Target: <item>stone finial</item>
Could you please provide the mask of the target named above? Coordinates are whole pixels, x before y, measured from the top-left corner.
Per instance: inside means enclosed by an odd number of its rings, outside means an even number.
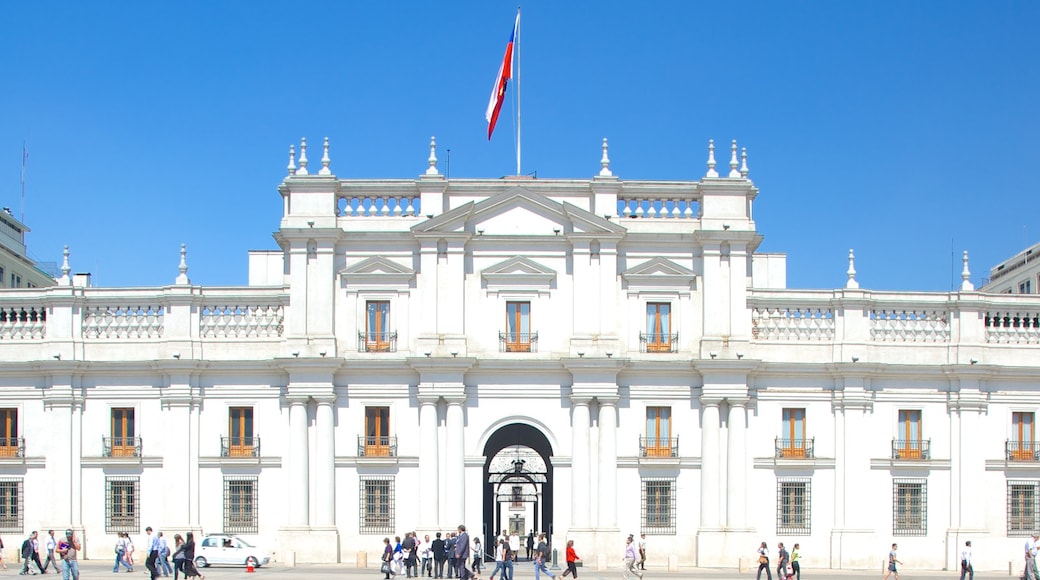
[[[69,259],[70,253],[68,244],[63,247],[63,262],[61,268],[61,270],[63,277],[68,277],[71,271]]]
[[[436,156],[436,143],[435,136],[431,136],[429,147],[430,149],[430,153],[428,159],[428,168],[425,173],[432,176],[440,174],[437,168],[438,160]]]
[[[714,154],[715,148],[713,139],[710,139],[708,148],[709,154],[708,158],[707,165],[708,170],[705,176],[710,178],[715,177],[720,177],[716,170],[716,162]]]
[[[307,153],[307,144],[306,137],[301,138],[301,144],[299,162],[299,169],[297,173],[300,175],[308,175],[309,173],[307,168],[308,164]]]
[[[856,272],[854,265],[854,252],[851,248],[848,255],[849,265],[847,272],[848,279],[846,284],[846,288],[854,289],[859,287],[859,283],[855,280]]]
[[[607,138],[603,138],[602,145],[601,169],[598,176],[609,177],[613,175],[609,167],[610,163],[608,155],[608,142]]]
[[[733,139],[731,146],[731,150],[730,171],[728,177],[733,178],[742,177],[738,169],[739,165],[737,157],[737,141]]]
[[[741,148],[741,162],[740,173],[741,177],[746,179],[748,175],[749,171],[747,163],[747,157],[746,148]]]
[[[176,284],[181,285],[186,285],[191,283],[187,275],[188,267],[186,263],[186,244],[181,243],[180,252],[179,274],[176,279]]]
[[[331,162],[329,155],[329,138],[325,136],[324,140],[323,151],[323,156],[321,159],[321,163],[322,167],[319,171],[319,175],[331,175],[332,173],[329,167]]]
[[[295,161],[295,147],[291,143],[289,153],[289,157],[288,172],[289,176],[294,176],[297,171],[297,167]]]
[[[974,285],[970,281],[970,277],[968,252],[965,250],[962,257],[963,267],[961,274],[962,281],[960,289],[962,291],[974,291],[975,289]]]

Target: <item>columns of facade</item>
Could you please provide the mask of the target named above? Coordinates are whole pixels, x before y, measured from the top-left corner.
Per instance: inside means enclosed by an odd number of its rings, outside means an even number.
[[[572,526],[576,528],[588,528],[590,520],[590,469],[591,465],[590,450],[590,438],[589,434],[591,423],[590,419],[589,398],[572,398],[573,405],[572,418]]]
[[[308,476],[309,472],[307,398],[302,395],[288,398],[290,404],[289,417],[289,437],[287,469],[289,483],[288,488],[289,526],[302,528],[309,526],[309,485]]]
[[[464,414],[463,407],[464,399],[450,399],[448,403],[446,417],[446,457],[444,462],[445,470],[446,500],[445,504],[446,516],[449,522],[464,522],[465,515],[464,508],[465,504],[464,455]]]
[[[702,439],[701,462],[701,494],[700,501],[701,521],[700,528],[710,530],[720,528],[720,506],[719,471],[720,467],[719,448],[719,435],[720,427],[719,400],[709,399],[702,401]]]
[[[598,528],[613,529],[617,528],[617,450],[616,435],[617,429],[616,400],[605,400],[600,398],[599,423],[599,513]]]
[[[72,491],[77,488],[72,487],[74,464],[72,441],[72,407],[71,392],[58,395],[50,390],[45,395],[45,404],[48,411],[48,430],[51,444],[47,449],[47,475],[52,487],[49,493],[50,514],[53,522],[72,522]],[[37,444],[26,437],[27,455]]]
[[[432,397],[421,397],[419,421],[420,425],[419,441],[420,449],[418,472],[418,477],[429,500],[419,501],[418,524],[421,531],[438,529],[441,524],[439,517],[439,503],[436,498],[442,497],[439,491],[439,456],[437,414],[437,399]]]
[[[316,480],[315,493],[315,525],[324,528],[334,528],[336,523],[335,515],[336,511],[335,501],[336,489],[334,405],[335,396],[318,398],[315,419],[315,476]]]
[[[163,408],[163,435],[165,441],[184,441],[188,445],[170,450],[168,447],[163,459],[163,468],[170,473],[183,474],[198,473],[192,470],[190,442],[194,435],[191,429],[191,411],[193,404],[188,376],[181,374],[170,375],[167,387],[164,391],[161,401]],[[169,477],[164,479],[163,490],[164,503],[163,522],[168,529],[191,529],[190,510],[185,508],[190,505],[191,489],[189,481],[195,478]],[[155,442],[149,440],[141,442],[145,448],[150,448]]]
[[[743,529],[747,528],[746,517],[746,465],[745,461],[746,451],[746,398],[729,398],[728,429],[727,483],[726,490],[727,527],[731,529]]]
[[[835,460],[833,500],[834,500],[832,512],[833,516],[832,529],[837,530],[845,529],[845,473],[847,453],[845,447],[845,407],[834,406],[834,456]]]

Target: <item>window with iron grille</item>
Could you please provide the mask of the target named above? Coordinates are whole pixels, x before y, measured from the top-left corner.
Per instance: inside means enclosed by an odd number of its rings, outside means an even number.
[[[656,534],[671,535],[676,534],[676,484],[675,479],[667,478],[643,478],[642,483],[642,530]]]
[[[1040,481],[1007,481],[1007,536],[1012,537],[1021,537],[1030,536],[1034,530],[1040,529],[1040,505],[1037,500],[1040,496]]]
[[[128,532],[136,534],[140,532],[140,486],[138,477],[106,477],[106,533]]]
[[[23,529],[23,480],[19,478],[2,478],[0,482],[0,532],[13,533],[22,533]]]
[[[777,535],[811,535],[811,480],[807,478],[782,478],[777,481]]]
[[[257,500],[257,490],[258,484],[257,477],[224,477],[224,532],[231,533],[254,534],[258,533]]]
[[[384,533],[389,534],[394,532],[394,478],[389,476],[381,476],[379,477],[363,477],[360,482],[360,533]]]
[[[927,482],[922,479],[894,479],[893,484],[893,535],[900,536],[923,536],[927,534]]]

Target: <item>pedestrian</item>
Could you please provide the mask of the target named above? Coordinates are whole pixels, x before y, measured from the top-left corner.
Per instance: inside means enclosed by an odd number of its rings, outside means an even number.
[[[34,560],[41,572],[42,570],[37,552],[36,544],[37,531],[32,531],[22,544],[20,553],[23,560],[23,566],[20,575],[35,575],[38,573],[31,570],[30,565]]]
[[[639,566],[641,570],[645,570],[646,554],[646,534],[641,532],[640,536],[640,540],[638,544],[639,560]]]
[[[407,579],[417,575],[416,567],[417,567],[416,539],[413,532],[407,532],[405,538],[402,543],[402,558],[406,572]]]
[[[403,569],[403,548],[401,538],[400,536],[395,536],[393,552],[393,571],[394,575],[400,574]]]
[[[1,537],[0,539],[0,567],[1,565],[3,570],[7,570],[7,567],[3,557],[4,547],[3,542]]]
[[[767,572],[767,580],[772,580],[769,565],[768,549],[767,544],[764,540],[757,551],[758,555],[758,568],[756,578],[756,580],[760,580],[763,569]]]
[[[118,532],[116,541],[114,546],[115,558],[113,573],[118,573],[120,564],[126,567],[128,573],[134,571],[127,561],[125,556],[126,550],[126,534],[123,532]]]
[[[1037,542],[1040,537],[1034,532],[1032,536],[1027,539],[1025,545],[1025,570],[1024,577],[1027,580],[1037,580],[1036,556],[1037,554]]]
[[[195,544],[193,532],[187,532],[184,545],[184,566],[183,564],[185,578],[198,577],[202,580],[205,578],[198,571],[195,565]]]
[[[526,542],[527,559],[530,560],[532,557],[532,553],[535,543],[534,544],[535,537],[534,533],[532,529],[527,537]]]
[[[434,578],[443,578],[444,569],[447,558],[445,543],[440,532],[437,532],[431,546],[431,550],[434,563]]]
[[[54,557],[54,552],[57,546],[57,543],[54,536],[54,530],[48,530],[48,536],[45,543],[45,547],[47,554],[46,559],[44,562],[43,573],[46,573],[53,563],[53,568],[56,573],[60,572],[60,567]]]
[[[965,546],[961,553],[961,571],[960,580],[964,580],[967,573],[969,580],[973,580],[972,552],[971,541],[966,541]]]
[[[893,543],[888,556],[888,565],[887,570],[882,580],[887,580],[889,576],[894,574],[895,580],[899,580],[899,576],[897,568],[897,564],[902,564],[902,562],[897,559],[897,544]]]
[[[551,578],[556,578],[548,569],[546,565],[546,560],[548,556],[548,550],[545,533],[538,534],[538,543],[533,552],[535,575],[535,580],[540,580],[540,574],[544,573]]]
[[[151,580],[155,580],[160,576],[156,564],[159,553],[159,549],[157,536],[153,534],[153,528],[149,526],[145,530],[147,535],[146,544],[146,554],[147,554],[145,566],[149,571]]]
[[[457,576],[457,563],[455,551],[457,539],[455,534],[448,532],[445,547],[447,559],[447,570],[448,578],[453,578]]]
[[[568,540],[566,546],[566,554],[565,556],[567,568],[561,575],[565,577],[569,575],[576,579],[578,578],[577,568],[577,560],[581,559],[577,555],[573,546],[575,541],[571,540]]]
[[[483,557],[482,544],[479,536],[473,539],[473,552],[472,571],[476,574],[480,574]]]
[[[78,557],[78,552],[81,548],[80,541],[76,538],[73,529],[67,529],[65,532],[65,540],[58,542],[57,551],[63,563],[62,572],[62,576],[63,580],[79,580]]]
[[[172,560],[173,560],[174,580],[177,580],[179,574],[184,574],[184,561],[185,563],[184,542],[183,537],[179,534],[175,534],[174,539],[175,545]]]
[[[622,572],[622,576],[624,580],[628,580],[632,575],[636,576],[641,580],[643,576],[642,572],[636,569],[637,557],[637,553],[634,543],[634,536],[630,534],[627,538],[625,548],[623,560],[624,564]]]
[[[467,567],[467,563],[470,557],[470,540],[465,525],[460,524],[457,529],[457,533],[454,550],[457,568],[457,575],[460,580],[468,580],[475,577]]]
[[[125,550],[124,557],[127,563],[132,569],[134,564],[134,554],[135,548],[131,537],[129,533],[125,531],[124,535],[125,543]]]
[[[800,580],[800,566],[799,562],[800,554],[800,547],[798,543],[795,543],[792,550],[791,555],[791,564],[793,573],[795,574],[798,580]]]
[[[496,565],[493,571],[489,577],[489,580],[494,580],[496,574],[501,570],[502,572],[502,580],[512,580],[513,572],[513,561],[515,554],[512,550],[507,538],[500,538],[495,551],[495,559]]]
[[[790,557],[782,542],[778,544],[778,559],[777,574],[778,580],[784,580],[788,578],[787,569]]]
[[[157,532],[158,538],[159,551],[158,558],[159,567],[164,577],[168,577],[172,571],[172,568],[168,559],[170,554],[169,546],[164,536],[162,531]]]
[[[384,540],[384,549],[382,559],[381,570],[385,575],[384,580],[389,580],[391,576],[396,575],[392,568],[392,564],[394,551],[389,539],[387,536]]]

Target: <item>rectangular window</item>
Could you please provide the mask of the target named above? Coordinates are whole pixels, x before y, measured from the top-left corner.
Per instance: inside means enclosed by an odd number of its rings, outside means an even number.
[[[895,479],[893,483],[893,534],[899,536],[922,536],[927,535],[927,484],[925,480],[919,479]]]
[[[512,498],[510,508],[516,510],[520,510],[524,508],[523,493],[523,486],[512,486]]]
[[[781,438],[782,456],[791,458],[806,457],[806,427],[805,423],[806,413],[804,408],[783,408],[782,413],[782,434]]]
[[[1019,284],[1019,294],[1031,294],[1031,280],[1026,280]]]
[[[360,527],[359,532],[363,534],[392,534],[394,530],[394,478],[389,476],[382,476],[378,477],[362,477],[360,481]]]
[[[254,457],[254,436],[253,407],[230,407],[229,412],[229,457]]]
[[[366,301],[366,352],[387,352],[391,350],[391,332],[389,328],[389,319],[390,301]]]
[[[505,348],[506,352],[531,352],[531,344],[532,340],[530,318],[530,302],[506,302],[506,318]]]
[[[256,534],[258,532],[257,489],[258,479],[254,477],[224,477],[224,533]]]
[[[5,271],[4,267],[0,267],[0,287],[2,287],[5,279],[4,275]]]
[[[0,532],[21,534],[23,530],[23,480],[19,478],[2,478],[0,482]]]
[[[922,435],[921,414],[921,410],[900,410],[898,413],[898,423],[897,447],[899,457],[905,459],[919,459],[922,455]]]
[[[136,534],[140,532],[140,490],[138,477],[106,477],[106,496],[105,500],[106,512],[106,533],[128,532]]]
[[[21,286],[21,277],[19,276],[12,275],[14,278],[14,282],[13,287],[18,288],[22,287]]]
[[[811,480],[807,478],[784,478],[777,481],[777,535],[811,535]]]
[[[1009,459],[1016,460],[1033,460],[1035,456],[1035,434],[1034,430],[1035,420],[1035,414],[1031,412],[1012,412],[1012,436],[1009,442],[1009,447],[1008,451]]]
[[[673,351],[672,342],[671,307],[670,303],[647,303],[647,335],[646,348],[647,352],[669,352]]]
[[[390,456],[391,443],[390,434],[389,407],[366,407],[365,411],[366,433],[365,447],[364,452],[366,456]]]
[[[1031,535],[1034,530],[1040,529],[1040,508],[1038,502],[1040,498],[1040,481],[1007,481],[1007,536],[1012,537],[1026,537]]]
[[[19,451],[18,426],[18,409],[14,408],[5,408],[0,410],[0,457],[16,457]]]
[[[111,413],[111,457],[132,457],[137,455],[136,446],[134,408],[112,408]]]
[[[676,479],[643,478],[642,483],[642,523],[641,530],[658,535],[676,535],[676,507],[675,503],[676,491]]]
[[[650,457],[672,457],[672,448],[670,428],[670,407],[648,407],[646,411],[646,448],[645,456]]]

